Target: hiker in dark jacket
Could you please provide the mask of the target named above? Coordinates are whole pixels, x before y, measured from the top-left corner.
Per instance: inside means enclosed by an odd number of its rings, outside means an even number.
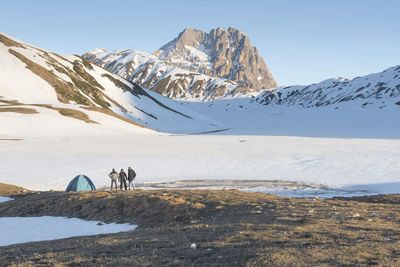
[[[111,180],[111,191],[113,188],[113,183],[115,186],[115,190],[117,190],[117,180],[119,176],[117,172],[116,172],[114,168],[113,167],[111,174],[110,172],[109,176]]]
[[[128,169],[128,189],[131,189],[131,183],[133,187],[135,189],[136,189],[134,181],[136,176],[136,174],[134,170],[130,167]]]
[[[127,190],[127,186],[126,182],[127,178],[126,174],[122,168],[119,174],[120,189],[122,190],[122,189],[124,185],[125,190]]]

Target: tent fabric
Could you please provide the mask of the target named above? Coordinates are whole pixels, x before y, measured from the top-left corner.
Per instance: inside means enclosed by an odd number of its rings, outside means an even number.
[[[83,175],[78,175],[70,182],[66,189],[66,192],[73,191],[85,191],[96,190],[95,186],[94,185],[90,179],[87,176]]]

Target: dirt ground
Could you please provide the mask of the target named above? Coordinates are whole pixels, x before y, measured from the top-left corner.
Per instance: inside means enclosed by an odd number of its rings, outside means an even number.
[[[14,197],[14,201],[0,203],[0,216],[63,216],[122,223],[132,223],[140,225],[137,229],[129,232],[72,238],[7,246],[0,248],[0,266],[361,266],[365,265],[400,266],[400,195],[382,195],[347,198],[321,199],[317,198],[290,198],[260,193],[250,193],[237,190],[140,190],[119,192],[101,191],[79,193],[51,192],[23,192],[21,188],[0,184],[0,195]],[[189,249],[192,243],[196,243],[197,249]]]

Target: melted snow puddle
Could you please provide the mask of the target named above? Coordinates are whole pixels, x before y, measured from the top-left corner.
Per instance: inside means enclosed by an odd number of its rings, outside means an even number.
[[[338,196],[359,196],[378,193],[367,187],[363,188],[352,187],[346,188],[332,188],[325,185],[307,183],[296,181],[272,180],[245,180],[223,179],[188,179],[186,180],[178,180],[162,182],[143,183],[141,184],[137,183],[135,187],[142,189],[200,189],[223,190],[237,189],[250,192],[259,192],[276,194],[276,195],[288,197],[315,197],[328,198]]]
[[[10,201],[14,199],[9,197],[4,197],[0,196],[0,203],[3,202]]]
[[[83,236],[114,233],[130,231],[134,230],[138,226],[127,224],[119,224],[113,223],[107,224],[96,221],[88,221],[77,218],[56,217],[48,216],[44,216],[40,217],[6,217],[0,218],[0,246],[30,242],[42,241],[59,239],[79,236]]]

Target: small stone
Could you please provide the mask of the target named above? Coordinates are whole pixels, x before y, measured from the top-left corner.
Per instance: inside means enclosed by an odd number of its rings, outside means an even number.
[[[192,250],[196,250],[197,248],[196,244],[194,243],[193,242],[190,246],[191,251]]]
[[[361,216],[357,213],[356,213],[355,214],[354,213],[352,217],[354,218],[357,218]]]

